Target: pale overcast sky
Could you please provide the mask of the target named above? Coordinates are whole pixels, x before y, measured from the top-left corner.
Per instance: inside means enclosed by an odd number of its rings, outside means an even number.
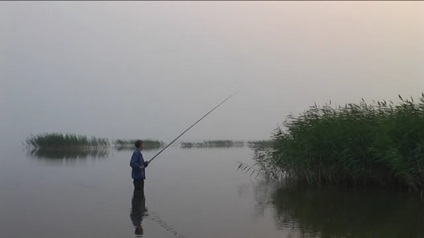
[[[350,102],[358,102],[362,98],[369,100],[396,99],[398,95],[419,97],[424,90],[424,2],[362,2],[311,2],[307,1],[291,2],[218,2],[65,2],[0,2],[0,108],[2,115],[0,130],[3,139],[23,140],[31,134],[50,132],[72,133],[110,138],[152,138],[168,142],[233,92],[240,90],[239,94],[224,104],[180,139],[186,140],[209,139],[241,139],[245,140],[268,139],[272,132],[290,112],[300,113],[315,102],[323,104],[329,101],[341,105]]]

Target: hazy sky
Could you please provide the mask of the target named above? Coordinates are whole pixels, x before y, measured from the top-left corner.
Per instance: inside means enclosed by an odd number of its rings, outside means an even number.
[[[424,90],[424,2],[354,2],[283,2],[217,2],[0,2],[0,83],[1,137],[23,140],[31,134],[46,132],[60,132],[112,138],[153,138],[168,142],[233,92],[240,90],[239,94],[224,104],[185,135],[182,140],[211,139],[242,139],[246,140],[267,139],[290,112],[300,113],[315,102],[322,105],[330,100],[339,105],[349,102],[358,102],[362,98],[369,100],[396,99],[398,94],[418,98]]]

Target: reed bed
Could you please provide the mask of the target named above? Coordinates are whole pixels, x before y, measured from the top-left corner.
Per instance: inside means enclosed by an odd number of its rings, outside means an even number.
[[[131,150],[135,149],[135,143],[136,139],[120,139],[113,141],[113,143],[114,147],[118,150]],[[162,147],[166,144],[164,142],[156,140],[149,139],[145,139],[144,141],[143,139],[144,149],[146,150],[153,149],[157,149]]]
[[[374,101],[370,104],[363,100],[357,104],[350,103],[343,106],[334,107],[330,103],[323,106],[314,105],[295,118],[291,113],[283,123],[283,127],[278,127],[272,137],[272,147],[256,146],[255,151],[256,168],[259,168],[260,172],[275,178],[279,177],[312,183],[395,186],[406,187],[416,190],[424,188],[424,93],[418,101],[412,99],[404,99],[399,95],[400,101],[397,105],[391,101]],[[245,169],[249,167],[241,164],[238,168]]]
[[[249,148],[254,149],[258,148],[259,147],[268,148],[272,148],[273,142],[272,140],[261,140],[257,141],[248,141],[248,143],[247,144]]]
[[[242,147],[244,146],[244,142],[242,141],[222,140],[209,140],[211,141],[195,142],[181,142],[181,147],[184,148],[204,148],[223,147]]]
[[[62,149],[82,149],[104,147],[110,146],[108,140],[104,138],[99,138],[93,137],[89,138],[86,136],[73,134],[51,133],[45,133],[39,135],[31,136],[26,139],[25,143],[27,146],[31,146],[38,149],[48,150],[49,149],[53,150]]]

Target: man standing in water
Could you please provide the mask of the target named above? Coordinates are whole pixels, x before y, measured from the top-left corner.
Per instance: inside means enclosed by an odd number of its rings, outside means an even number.
[[[136,150],[133,153],[131,158],[130,165],[132,169],[132,177],[135,191],[136,190],[140,190],[144,193],[145,168],[148,166],[148,161],[144,161],[141,151],[141,149],[142,151],[144,146],[142,140],[136,140],[135,143]]]

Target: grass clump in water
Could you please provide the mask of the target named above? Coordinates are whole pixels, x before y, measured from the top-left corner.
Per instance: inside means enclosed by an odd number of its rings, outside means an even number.
[[[37,149],[49,150],[66,149],[87,149],[92,148],[105,147],[109,146],[108,140],[104,138],[99,138],[93,137],[89,138],[85,136],[81,135],[72,134],[52,133],[45,133],[40,135],[32,136],[28,137],[25,142],[26,146],[31,146]]]
[[[113,142],[114,147],[118,150],[131,150],[135,149],[135,143],[136,139],[118,139]],[[146,150],[153,149],[157,149],[162,147],[166,144],[164,142],[156,140],[146,139],[147,140],[143,140],[144,148]]]
[[[267,148],[271,148],[273,144],[273,141],[271,140],[261,140],[259,141],[248,141],[248,147],[252,149],[254,149],[260,147]]]
[[[347,104],[343,107],[332,107],[331,103],[324,106],[314,105],[296,118],[291,113],[283,123],[286,128],[279,127],[275,131],[272,138],[272,149],[267,149],[259,146],[255,150],[255,160],[261,171],[274,177],[282,177],[312,183],[324,183],[365,185],[398,186],[416,189],[424,188],[424,93],[418,102],[414,102],[413,98],[406,100],[399,96],[401,103],[396,105],[392,102],[375,102],[369,105],[363,100],[358,104]]]
[[[242,147],[244,146],[244,142],[242,141],[222,140],[208,140],[210,141],[196,142],[182,142],[181,145],[182,148],[204,148],[223,147]]]

